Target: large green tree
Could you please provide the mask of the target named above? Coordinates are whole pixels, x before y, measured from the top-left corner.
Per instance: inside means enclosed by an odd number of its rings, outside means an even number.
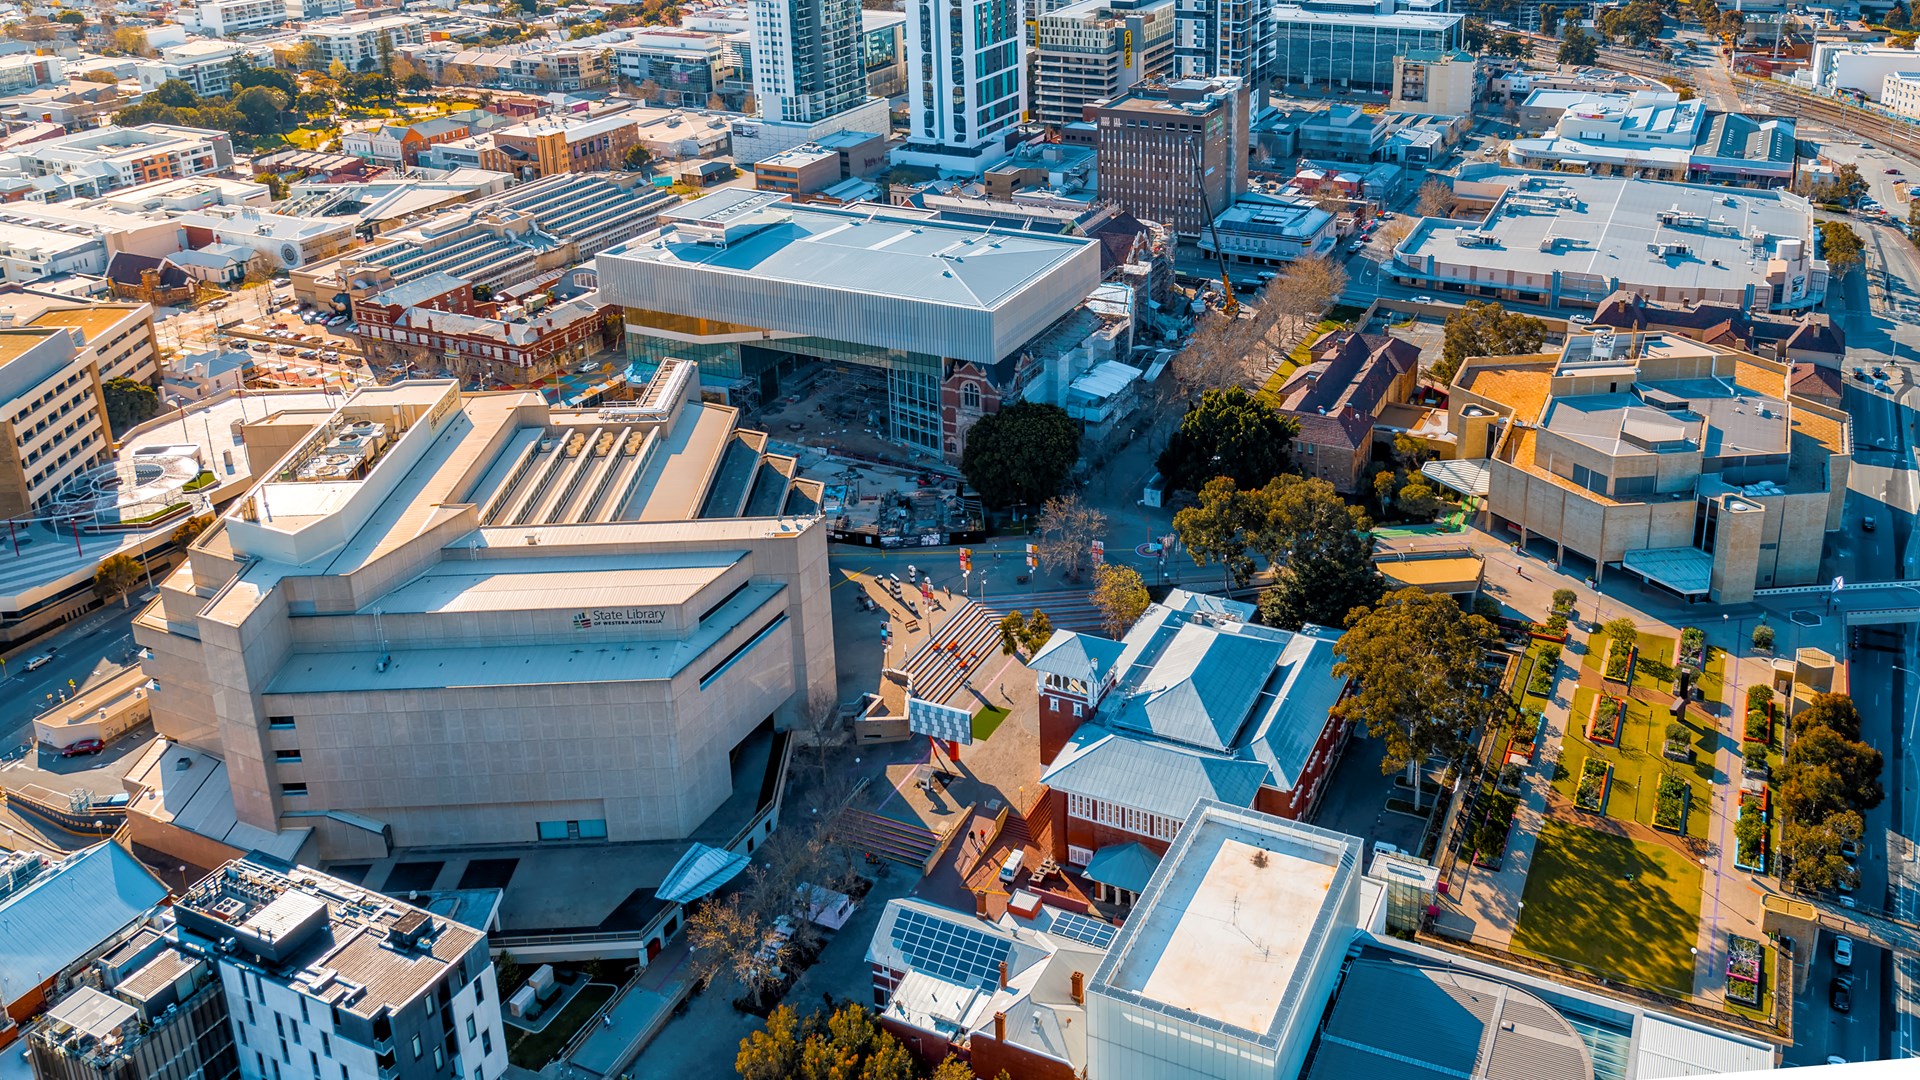
[[[1386,594],[1377,605],[1349,613],[1346,630],[1336,648],[1335,676],[1349,681],[1354,691],[1334,706],[1334,716],[1362,725],[1369,735],[1384,741],[1383,773],[1408,769],[1416,806],[1420,800],[1419,766],[1433,756],[1456,762],[1468,751],[1468,736],[1502,695],[1483,696],[1483,656],[1497,643],[1497,630],[1485,618],[1465,612],[1453,598],[1409,588]]]
[[[1864,246],[1860,237],[1848,222],[1836,220],[1826,220],[1819,223],[1818,227],[1821,240],[1822,255],[1828,264],[1833,277],[1837,280],[1864,264]]]
[[[1101,613],[1103,627],[1111,638],[1122,637],[1150,604],[1150,595],[1139,572],[1130,566],[1115,564],[1101,564],[1094,571],[1094,589],[1089,599]]]
[[[142,564],[130,554],[115,554],[107,557],[97,568],[93,582],[93,591],[102,602],[121,597],[124,607],[129,606],[128,597],[133,587],[141,581],[143,574]]]
[[[1476,356],[1505,356],[1536,352],[1544,341],[1547,329],[1544,321],[1524,313],[1510,312],[1496,302],[1469,301],[1447,318],[1444,328],[1442,356],[1432,369],[1433,377],[1442,382],[1450,382],[1464,360]]]
[[[1260,523],[1254,492],[1242,491],[1230,478],[1218,477],[1201,486],[1196,505],[1179,510],[1172,519],[1175,533],[1197,566],[1202,566],[1221,565],[1226,585],[1245,586],[1258,564],[1251,555]]]
[[[108,380],[102,387],[108,423],[116,440],[132,428],[158,414],[161,406],[158,394],[147,384],[123,376]]]
[[[961,462],[962,473],[987,506],[998,508],[1019,504],[1039,504],[1059,492],[1079,453],[1080,432],[1077,424],[1057,405],[1021,401],[979,419],[967,430]]]
[[[1239,386],[1206,391],[1186,415],[1155,464],[1170,490],[1198,490],[1215,477],[1226,476],[1242,488],[1257,488],[1289,469],[1291,444],[1299,430],[1298,423]]]
[[[1385,586],[1373,563],[1371,523],[1360,509],[1347,505],[1328,482],[1319,479],[1282,476],[1262,490],[1260,504],[1262,523],[1257,546],[1266,546],[1281,564],[1273,588],[1262,595],[1259,606],[1262,622],[1293,630],[1309,623],[1334,628],[1344,627],[1349,611],[1377,603]]]
[[[1855,887],[1859,881],[1859,871],[1844,857],[1843,843],[1859,841],[1864,827],[1863,817],[1857,812],[1849,810],[1836,812],[1811,823],[1789,819],[1782,824],[1780,853],[1784,879],[1790,885],[1811,891],[1824,892],[1846,885]]]
[[[1572,24],[1568,27],[1556,56],[1557,62],[1564,65],[1581,66],[1590,66],[1598,60],[1599,42],[1583,28],[1577,24]]]
[[[1782,812],[1790,819],[1812,822],[1844,810],[1866,811],[1877,806],[1885,796],[1879,778],[1884,762],[1880,751],[1865,743],[1850,739],[1830,728],[1817,727],[1804,731],[1791,745],[1781,772],[1778,795]]]

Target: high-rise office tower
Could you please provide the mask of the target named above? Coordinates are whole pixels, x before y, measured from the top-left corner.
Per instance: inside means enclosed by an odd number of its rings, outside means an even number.
[[[907,7],[908,95],[911,129],[909,143],[893,155],[897,162],[975,175],[1006,156],[1006,135],[1021,122],[1026,89],[1026,42],[1020,26],[1021,0],[909,0]]]
[[[859,0],[752,0],[752,56],[755,92],[761,116],[766,120],[805,123],[818,122],[861,105],[868,97],[867,80],[861,54],[862,26]]]

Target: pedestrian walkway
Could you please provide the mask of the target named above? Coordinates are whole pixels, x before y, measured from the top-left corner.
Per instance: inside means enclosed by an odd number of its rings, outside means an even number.
[[[1553,768],[1560,758],[1562,741],[1570,720],[1572,695],[1579,679],[1568,680],[1569,669],[1577,675],[1586,644],[1569,642],[1556,669],[1553,693],[1544,711],[1544,734],[1524,775],[1522,795],[1499,870],[1488,870],[1463,860],[1452,888],[1455,900],[1443,906],[1438,922],[1447,928],[1463,931],[1479,943],[1503,949],[1508,948],[1519,918],[1524,887],[1539,833],[1548,816]]]

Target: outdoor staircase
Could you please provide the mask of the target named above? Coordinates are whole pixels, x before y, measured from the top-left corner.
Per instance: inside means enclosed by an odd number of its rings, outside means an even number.
[[[1055,629],[1105,635],[1102,612],[1090,601],[1091,586],[1032,593],[1002,593],[988,596],[981,603],[993,613],[996,622],[1008,612],[1017,610],[1028,616],[1037,608],[1045,612]]]
[[[901,666],[909,677],[913,697],[942,704],[965,685],[972,671],[999,653],[999,620],[1003,614],[969,600],[960,608],[917,650]]]
[[[918,869],[923,867],[939,844],[939,836],[925,828],[847,807],[839,813],[833,833],[834,841],[854,850],[890,859]]]

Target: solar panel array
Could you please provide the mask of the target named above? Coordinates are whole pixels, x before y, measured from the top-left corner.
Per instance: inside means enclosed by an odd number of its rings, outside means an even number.
[[[971,726],[972,716],[967,710],[911,697],[907,701],[907,713],[910,732],[929,736],[936,739],[970,745],[972,741]]]
[[[1112,924],[1068,911],[1056,911],[1048,932],[1103,949],[1110,947],[1119,929]]]
[[[1008,959],[1011,942],[955,923],[933,918],[918,910],[904,909],[897,912],[890,934],[893,942],[907,957],[913,969],[956,983],[990,989],[998,985],[1000,965]]]

